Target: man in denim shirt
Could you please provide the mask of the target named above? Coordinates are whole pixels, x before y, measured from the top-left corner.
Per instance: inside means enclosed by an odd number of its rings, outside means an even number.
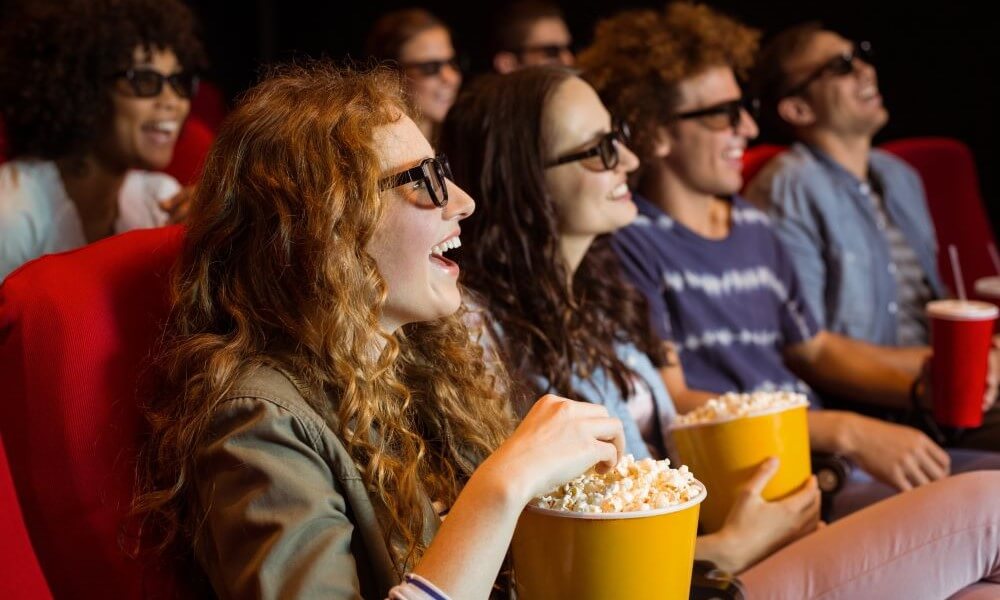
[[[872,139],[889,118],[878,90],[875,68],[868,62],[868,44],[854,44],[814,23],[786,29],[761,51],[752,86],[762,101],[763,114],[773,127],[796,138],[796,144],[765,167],[746,189],[746,197],[770,214],[781,239],[791,255],[811,309],[828,330],[881,345],[924,345],[929,342],[924,305],[944,294],[936,267],[936,241],[920,179],[916,171],[894,156],[872,148]]]
[[[781,32],[762,51],[753,74],[752,90],[761,101],[763,119],[773,130],[798,140],[763,169],[746,188],[746,197],[767,212],[797,271],[807,304],[827,330],[883,346],[922,346],[929,343],[925,304],[946,294],[936,267],[936,240],[919,175],[902,160],[872,147],[873,137],[888,121],[867,43],[854,44],[815,23],[806,23]],[[1000,447],[1000,412],[991,410],[982,429],[966,433],[960,445],[994,449]]]

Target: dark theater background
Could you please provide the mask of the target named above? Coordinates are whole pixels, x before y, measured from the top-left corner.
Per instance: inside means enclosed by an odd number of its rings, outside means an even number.
[[[931,2],[927,3],[877,0],[828,0],[824,2],[713,0],[707,3],[769,33],[794,23],[816,19],[854,39],[867,39],[874,44],[881,88],[892,119],[876,141],[913,136],[951,136],[966,142],[975,152],[983,193],[995,232],[1000,221],[1000,178],[995,167],[1000,160],[996,111],[1000,110],[1000,84],[997,79],[1000,48],[995,22],[984,13],[983,5],[967,1]],[[471,59],[473,71],[483,68],[491,18],[505,4],[496,0],[404,2],[313,2],[305,0],[251,0],[240,2],[214,0],[186,0],[200,17],[212,67],[209,75],[231,99],[255,80],[261,65],[301,56],[359,57],[364,35],[376,17],[389,9],[422,5],[444,19],[453,29],[457,49]],[[561,5],[578,46],[587,45],[596,20],[627,8],[663,6],[660,1],[622,2],[591,0],[561,1]]]
[[[1000,180],[995,167],[1000,159],[996,111],[1000,109],[1000,83],[997,78],[1000,46],[994,21],[985,15],[982,4],[960,1],[922,3],[872,0],[829,0],[825,2],[713,0],[709,3],[768,33],[801,21],[817,19],[852,38],[871,40],[877,54],[880,83],[892,119],[877,141],[910,136],[953,136],[969,144],[975,153],[984,195],[995,231],[1000,220]],[[358,56],[368,27],[382,11],[419,4],[411,2],[310,2],[303,0],[260,0],[238,3],[209,0],[189,0],[202,19],[215,76],[229,95],[246,87],[255,77],[259,64],[299,56]],[[453,29],[457,49],[470,57],[474,70],[483,68],[491,14],[503,8],[504,2],[489,1],[437,2],[421,3],[446,21]],[[578,45],[587,44],[596,20],[626,8],[663,6],[661,2],[608,2],[581,0],[560,3]]]

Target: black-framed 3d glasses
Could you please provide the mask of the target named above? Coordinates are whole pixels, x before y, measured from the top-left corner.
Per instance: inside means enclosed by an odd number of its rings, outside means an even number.
[[[431,77],[439,75],[445,66],[449,66],[458,73],[461,74],[464,70],[463,60],[456,56],[447,59],[405,63],[400,63],[400,68],[406,71],[414,72],[423,77]]]
[[[671,119],[678,120],[698,119],[707,127],[713,130],[736,129],[741,122],[743,110],[756,120],[759,116],[759,99],[750,97],[744,97],[739,99],[732,100],[702,108],[675,114]]]
[[[444,154],[440,154],[435,157],[423,159],[420,164],[407,170],[382,178],[379,183],[380,191],[383,191],[410,183],[418,182],[423,184],[435,206],[440,207],[446,207],[448,200],[448,192],[446,180],[452,177],[450,166],[447,158]]]
[[[610,170],[615,168],[620,161],[620,157],[616,142],[627,146],[631,138],[629,126],[623,121],[617,121],[609,133],[603,135],[595,146],[589,149],[559,157],[545,165],[547,168],[577,161],[587,161],[582,164],[593,170]],[[588,164],[593,157],[600,157],[600,168],[595,164]]]
[[[133,68],[114,74],[116,78],[124,79],[135,96],[142,98],[158,97],[162,92],[164,85],[168,84],[180,98],[191,99],[197,91],[199,78],[194,73],[186,71],[165,75],[155,70],[146,68]]]
[[[813,82],[828,74],[839,77],[854,73],[856,59],[871,65],[874,57],[871,42],[862,41],[854,44],[851,49],[832,58],[814,71],[803,80],[783,93],[782,97],[801,95]]]

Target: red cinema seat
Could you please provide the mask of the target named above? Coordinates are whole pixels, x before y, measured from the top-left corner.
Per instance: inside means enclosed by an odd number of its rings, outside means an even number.
[[[954,279],[948,253],[948,244],[956,245],[966,291],[972,296],[974,280],[986,276],[997,275],[988,252],[988,244],[995,240],[982,199],[974,157],[966,145],[954,139],[946,138],[928,137],[900,139],[883,144],[881,148],[900,157],[918,171],[922,179],[938,242],[938,267],[945,285],[954,289]]]
[[[190,116],[204,124],[213,132],[217,132],[221,123],[228,111],[227,104],[222,92],[213,82],[201,80],[196,93],[191,103]]]
[[[103,598],[128,599],[147,598],[174,587],[168,576],[149,576],[122,548],[120,536],[131,502],[135,473],[135,457],[144,433],[137,405],[137,385],[167,316],[169,274],[178,254],[183,235],[180,227],[136,230],[68,252],[46,256],[27,263],[8,276],[0,288],[0,381],[4,381],[0,404],[0,428],[28,532],[49,587],[56,598],[78,599]]]
[[[0,572],[0,597],[9,600],[47,600],[52,598],[38,562],[25,526],[13,482],[8,468],[7,459],[2,440],[0,438],[0,565],[4,565]]]
[[[743,158],[743,186],[745,188],[767,163],[785,150],[787,146],[767,144],[763,144],[755,146],[746,149]]]

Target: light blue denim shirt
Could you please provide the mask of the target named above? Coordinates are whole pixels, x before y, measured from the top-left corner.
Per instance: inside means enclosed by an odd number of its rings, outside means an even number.
[[[650,457],[650,453],[636,423],[628,409],[628,398],[624,398],[610,376],[603,370],[598,370],[586,380],[574,374],[571,378],[573,389],[583,398],[589,402],[605,406],[609,413],[622,421],[625,435],[626,451],[632,454],[638,459]],[[668,432],[669,426],[676,416],[676,409],[659,372],[646,354],[641,351],[632,343],[616,345],[616,352],[619,359],[649,388],[655,409],[655,427],[659,432],[665,447],[669,448]],[[538,390],[558,394],[560,390],[549,390],[548,382],[542,377],[537,377]]]
[[[880,230],[871,198],[871,183],[858,179],[820,150],[798,143],[769,163],[747,188],[745,196],[768,213],[779,236],[789,252],[803,288],[803,295],[814,314],[827,330],[880,345],[897,345],[897,285],[886,237]],[[936,240],[921,181],[917,172],[901,160],[881,150],[872,149],[869,162],[870,178],[880,183],[886,210],[915,253],[934,295],[940,298],[944,293],[936,265]]]
[[[603,370],[599,370],[586,379],[572,375],[570,384],[575,392],[586,401],[604,406],[610,415],[622,420],[627,452],[639,459],[650,457],[650,452],[636,422],[628,408],[628,398],[623,397],[613,379]],[[659,372],[647,355],[631,343],[616,345],[616,355],[649,389],[654,407],[654,427],[660,434],[662,443],[668,451],[672,447],[668,435],[669,426],[676,416],[676,409]],[[487,364],[499,360],[496,349],[497,344],[504,337],[503,328],[491,318],[483,303],[475,292],[465,290],[463,301],[466,311],[463,319],[475,341],[483,347]],[[552,389],[547,379],[536,375],[534,382],[536,390],[541,394],[567,395],[570,391]]]

